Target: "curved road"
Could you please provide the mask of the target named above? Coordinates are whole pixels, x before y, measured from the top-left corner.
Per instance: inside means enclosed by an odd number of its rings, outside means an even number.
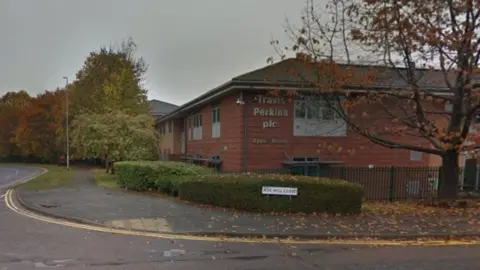
[[[0,191],[5,191],[9,187],[18,183],[20,183],[32,177],[42,173],[43,169],[39,168],[24,166],[18,166],[0,165]]]
[[[286,269],[393,269],[478,269],[480,265],[480,247],[475,246],[419,247],[379,247],[328,245],[309,245],[289,246],[274,244],[223,243],[193,241],[182,241],[134,236],[116,235],[108,233],[95,232],[47,223],[22,216],[8,209],[2,199],[0,207],[1,220],[0,225],[0,270],[17,269],[59,268],[64,269],[133,269],[137,270],[148,269]],[[0,181],[3,192],[6,187],[25,180],[42,171],[34,168],[5,166],[0,166]]]

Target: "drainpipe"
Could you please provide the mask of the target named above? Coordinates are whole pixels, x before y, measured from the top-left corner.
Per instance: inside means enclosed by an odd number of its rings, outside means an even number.
[[[242,97],[244,102],[243,106],[244,112],[244,132],[243,159],[243,172],[247,173],[247,169],[248,165],[247,163],[248,157],[248,102],[245,102],[245,98],[244,91],[242,91]]]

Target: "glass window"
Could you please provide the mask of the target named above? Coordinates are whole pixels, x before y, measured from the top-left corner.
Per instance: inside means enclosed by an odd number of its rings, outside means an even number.
[[[318,103],[317,104],[311,103],[306,107],[307,113],[307,119],[315,120],[319,120],[320,119]]]
[[[306,114],[306,107],[304,102],[300,101],[296,101],[295,104],[295,118],[305,118]]]
[[[218,107],[216,107],[212,109],[212,121],[213,123],[217,123],[220,122],[220,108]]]
[[[322,109],[322,119],[325,120],[334,120],[335,118],[335,110],[333,108],[325,107],[323,108]],[[328,105],[323,105],[326,106]]]

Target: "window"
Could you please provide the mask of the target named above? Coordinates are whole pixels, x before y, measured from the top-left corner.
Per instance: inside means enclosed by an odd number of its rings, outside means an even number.
[[[333,104],[327,104],[322,97],[316,97],[310,96],[308,97],[301,97],[295,101],[294,133],[294,136],[346,136],[347,128],[346,122],[341,117],[332,106],[336,106],[336,101],[332,101]]]
[[[187,126],[188,140],[192,140],[192,131],[193,127],[192,118],[194,117],[190,116],[188,117],[187,118]]]
[[[212,110],[212,138],[216,138],[220,137],[221,132],[219,131],[221,130],[220,125],[220,109],[218,106],[214,106]]]
[[[445,112],[452,112],[453,108],[453,104],[445,104],[444,108]]]
[[[166,133],[170,133],[171,132],[169,122],[166,122],[165,125]]]
[[[202,139],[202,114],[195,114],[193,117],[193,140],[198,140]]]
[[[169,123],[169,130],[168,128],[169,131],[167,132],[172,133],[173,131],[173,121],[172,119]]]
[[[305,119],[304,118],[306,117],[306,113],[307,109],[305,103],[306,102],[298,101],[296,102],[295,103],[295,118]]]
[[[413,161],[421,161],[422,159],[422,153],[417,151],[410,151],[410,160]]]
[[[159,123],[159,131],[160,135],[164,135],[165,133],[165,127],[166,127],[165,123],[161,123],[160,125]]]
[[[322,115],[322,119],[325,120],[335,120],[336,116],[335,111],[333,108],[326,107],[321,109]]]
[[[329,121],[339,120],[340,118],[336,112],[334,108],[330,107],[327,103],[319,101],[310,101],[312,102],[304,101],[295,101],[295,118],[304,119],[315,121],[320,121],[324,120]]]

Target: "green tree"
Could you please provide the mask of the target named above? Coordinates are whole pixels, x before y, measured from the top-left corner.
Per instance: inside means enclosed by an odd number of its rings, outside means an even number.
[[[105,96],[105,107],[114,110],[128,110],[132,113],[144,114],[148,112],[148,102],[146,94],[142,91],[139,91],[138,83],[135,78],[135,75],[131,69],[126,68],[122,68],[112,74],[105,82],[103,86],[103,92]]]
[[[82,68],[76,75],[76,79],[71,86],[73,90],[69,93],[72,106],[72,116],[84,112],[101,113],[107,109],[107,105],[117,108],[121,106],[127,106],[122,109],[131,109],[135,111],[141,110],[145,105],[147,98],[147,91],[143,88],[142,83],[147,70],[147,66],[142,58],[136,58],[135,54],[137,47],[133,39],[129,38],[121,43],[120,46],[101,47],[99,51],[92,51],[86,59]],[[114,99],[111,98],[114,92]]]
[[[110,168],[110,161],[137,160],[146,160],[154,158],[154,152],[157,139],[154,124],[154,118],[148,114],[140,114],[134,115],[130,114],[124,110],[113,110],[111,109],[104,113],[84,113],[75,117],[72,123],[72,132],[71,136],[72,146],[76,151],[85,157],[90,156],[105,157],[106,167],[107,173]]]

